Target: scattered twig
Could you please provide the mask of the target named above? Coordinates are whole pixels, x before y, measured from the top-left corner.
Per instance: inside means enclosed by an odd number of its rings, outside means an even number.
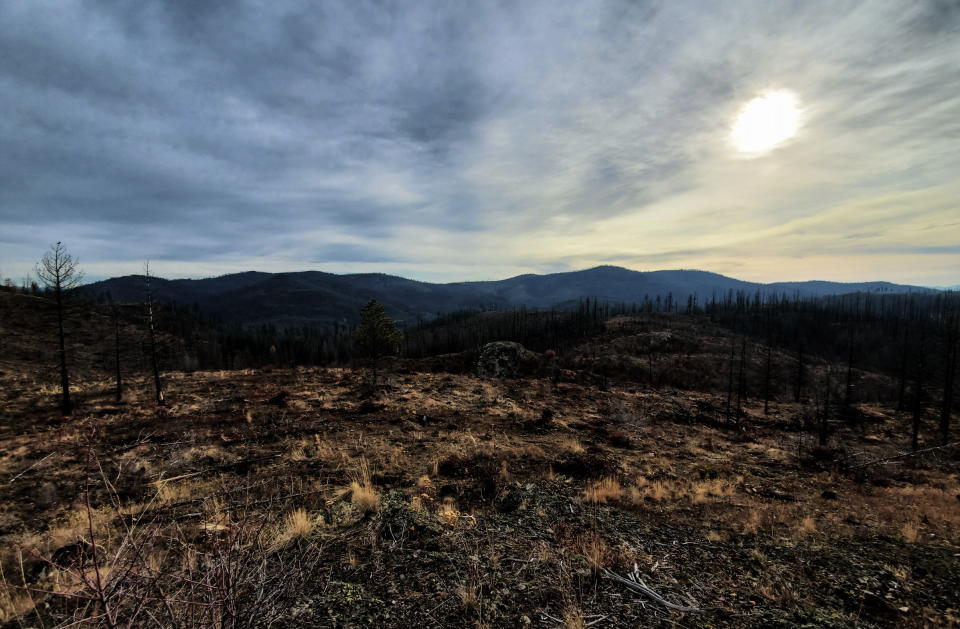
[[[544,610],[541,610],[540,613],[543,616],[548,619],[558,623],[562,625],[563,623],[564,622],[560,619],[552,616]]]

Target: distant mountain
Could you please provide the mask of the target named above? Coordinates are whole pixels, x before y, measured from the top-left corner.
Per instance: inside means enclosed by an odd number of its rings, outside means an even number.
[[[934,289],[883,282],[845,283],[817,281],[762,284],[743,281],[710,272],[689,270],[672,270],[640,272],[613,266],[602,266],[586,270],[542,275],[526,274],[502,280],[434,284],[383,274],[336,274],[313,271],[282,273],[247,272],[197,280],[151,278],[157,299],[198,307],[207,312],[250,325],[269,323],[283,326],[307,323],[352,323],[361,308],[371,297],[380,301],[395,319],[411,322],[431,318],[438,313],[474,309],[541,308],[570,306],[587,297],[612,302],[640,302],[646,297],[671,297],[683,304],[690,295],[698,295],[701,300],[735,291],[817,296],[858,292],[882,293],[915,292],[928,293]],[[144,294],[144,276],[124,276],[87,285],[81,289],[90,294],[108,294],[120,301],[141,300]]]

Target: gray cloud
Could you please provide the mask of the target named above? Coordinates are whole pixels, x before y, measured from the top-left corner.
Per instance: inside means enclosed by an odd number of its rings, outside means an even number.
[[[608,263],[638,266],[661,264],[737,271],[747,279],[858,279],[850,274],[921,283],[955,284],[960,226],[956,221],[960,165],[960,11],[953,1],[659,3],[629,1],[488,3],[444,2],[143,2],[16,0],[0,7],[0,272],[19,278],[51,241],[63,240],[91,266],[91,276],[135,272],[145,256],[157,260],[158,273],[196,275],[256,268],[399,271],[426,279],[470,279]],[[793,89],[805,110],[798,138],[763,157],[743,160],[726,141],[733,118],[744,103],[766,89]]]

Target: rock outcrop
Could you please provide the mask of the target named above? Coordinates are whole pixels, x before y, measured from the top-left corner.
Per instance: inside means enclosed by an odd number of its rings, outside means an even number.
[[[542,361],[540,355],[525,348],[517,342],[499,341],[486,344],[481,349],[476,369],[479,376],[490,378],[510,378],[534,375],[542,368]]]

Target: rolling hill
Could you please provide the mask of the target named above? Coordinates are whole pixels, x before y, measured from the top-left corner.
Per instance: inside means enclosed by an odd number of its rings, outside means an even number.
[[[858,292],[882,293],[929,292],[933,289],[882,282],[844,283],[818,281],[762,284],[744,281],[709,272],[691,270],[635,271],[613,266],[601,266],[585,270],[541,275],[527,274],[502,280],[446,283],[428,283],[385,274],[336,274],[314,271],[283,273],[246,272],[196,280],[152,278],[157,299],[198,307],[204,311],[250,325],[269,323],[282,326],[310,323],[351,323],[364,303],[373,298],[382,302],[395,319],[408,322],[431,318],[439,313],[471,309],[544,308],[569,306],[585,298],[628,303],[670,296],[676,301],[685,302],[690,295],[698,295],[701,300],[735,291],[817,296]],[[144,294],[144,277],[133,275],[109,279],[87,285],[81,290],[92,295],[109,295],[120,301],[141,300]]]

